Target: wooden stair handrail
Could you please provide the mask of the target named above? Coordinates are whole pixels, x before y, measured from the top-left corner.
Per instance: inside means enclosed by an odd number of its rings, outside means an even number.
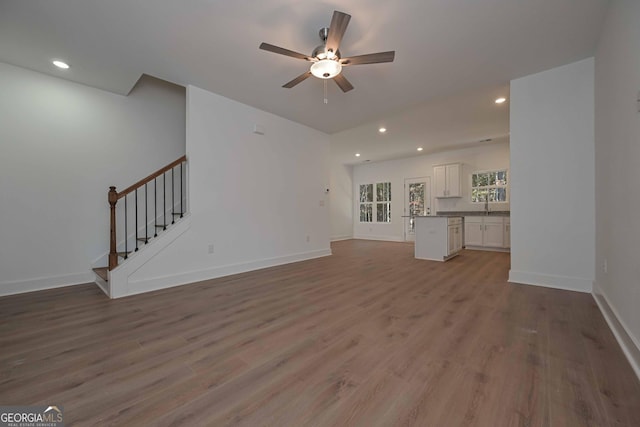
[[[151,181],[161,175],[177,166],[181,163],[186,161],[186,155],[183,156],[141,180],[121,191],[117,193],[117,198],[119,199],[123,197],[141,187],[145,184]]]
[[[186,161],[186,155],[181,156],[181,157],[151,174],[145,178],[128,187],[122,191],[117,192],[115,186],[111,186],[108,193],[108,200],[110,207],[110,249],[108,259],[108,269],[113,270],[118,264],[118,258],[116,234],[116,205],[119,199],[123,198],[128,194],[143,186],[158,177]]]

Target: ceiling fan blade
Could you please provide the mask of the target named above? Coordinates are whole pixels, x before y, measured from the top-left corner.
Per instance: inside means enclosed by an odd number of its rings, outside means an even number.
[[[313,60],[309,56],[293,51],[280,47],[263,42],[259,47],[260,49],[279,54],[309,61]]]
[[[346,78],[343,74],[337,74],[333,79],[343,92],[347,92],[355,88],[353,86]]]
[[[312,72],[308,71],[304,73],[295,78],[281,87],[285,88],[291,88],[295,86],[306,79],[311,76],[311,73]]]
[[[351,16],[342,12],[334,11],[331,22],[327,38],[326,45],[327,51],[337,52],[341,41],[347,28],[348,24],[350,20]]]
[[[345,66],[350,65],[356,65],[367,64],[380,63],[393,62],[395,55],[395,51],[390,51],[386,52],[382,52],[362,55],[345,58],[340,60],[341,64]]]

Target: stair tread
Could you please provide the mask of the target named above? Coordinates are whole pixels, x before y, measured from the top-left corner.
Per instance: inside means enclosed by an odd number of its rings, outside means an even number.
[[[93,268],[93,271],[101,278],[106,281],[108,281],[108,267],[101,267],[99,268]]]
[[[141,237],[136,239],[139,241],[143,241],[145,242],[151,239],[153,237]]]
[[[155,226],[155,227],[160,228],[164,228],[168,226],[170,224],[158,224],[156,225]]]
[[[181,212],[176,212],[172,213],[172,215],[182,215],[185,213]]]

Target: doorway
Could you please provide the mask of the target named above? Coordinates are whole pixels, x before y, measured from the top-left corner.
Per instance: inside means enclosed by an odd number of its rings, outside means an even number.
[[[431,196],[430,177],[422,177],[418,178],[409,178],[405,179],[404,184],[405,193],[404,200],[404,237],[405,241],[415,241],[415,217],[430,215],[431,211]]]

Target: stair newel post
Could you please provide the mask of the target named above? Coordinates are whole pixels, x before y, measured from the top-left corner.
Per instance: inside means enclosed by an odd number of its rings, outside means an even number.
[[[110,249],[108,261],[109,266],[109,270],[114,269],[118,264],[118,258],[116,244],[116,207],[118,196],[115,186],[111,186],[108,195],[108,201],[110,205]]]

